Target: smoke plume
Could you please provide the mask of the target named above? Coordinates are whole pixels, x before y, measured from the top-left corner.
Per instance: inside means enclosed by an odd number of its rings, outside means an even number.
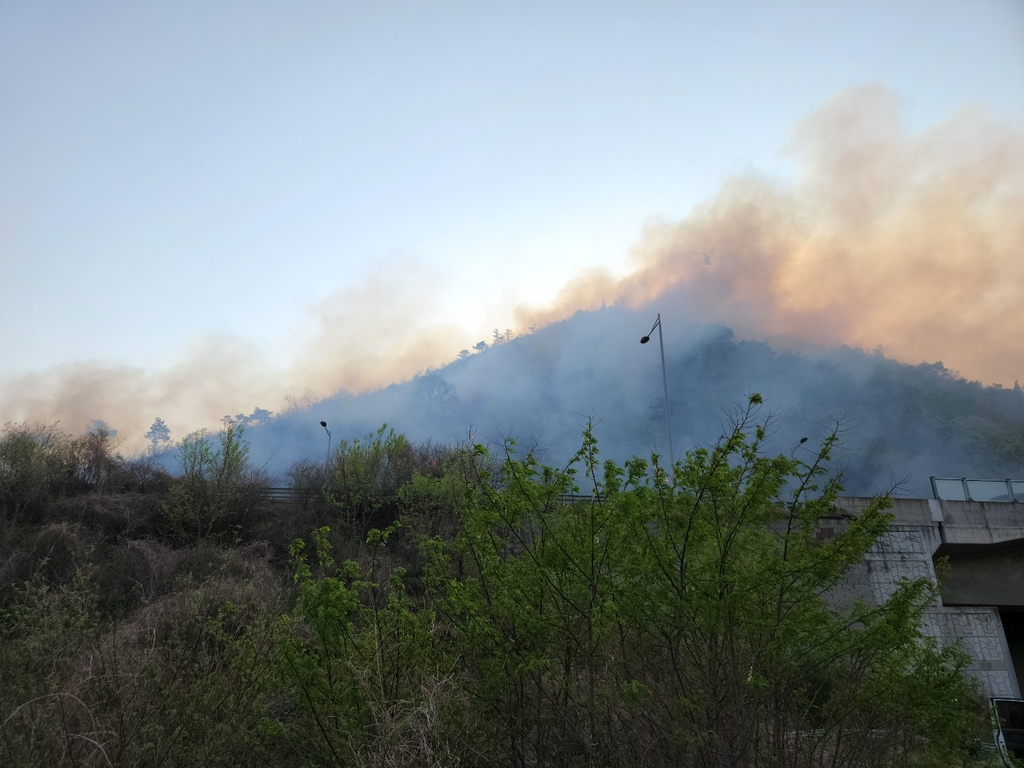
[[[213,336],[199,340],[167,369],[156,371],[99,362],[76,362],[43,372],[13,377],[0,386],[0,423],[30,421],[59,422],[63,430],[81,434],[97,419],[116,429],[126,451],[140,451],[146,446],[144,435],[158,415],[171,427],[173,441],[198,428],[218,426],[221,418],[260,407],[278,413],[341,390],[358,393],[411,377],[418,371],[453,358],[464,335],[449,326],[424,324],[421,319],[436,316],[436,297],[441,294],[440,275],[414,260],[400,259],[381,264],[381,275],[351,289],[335,292],[310,309],[303,325],[290,334],[290,365],[275,368],[264,351],[252,343],[231,337]]]
[[[619,281],[600,271],[587,272],[568,284],[550,308],[521,308],[516,317],[523,327],[564,318],[579,310],[617,301],[638,309],[658,300],[685,307],[691,316],[733,327],[739,335],[787,343],[841,344],[882,351],[904,362],[940,361],[968,378],[1007,385],[1024,376],[1024,140],[1024,132],[999,124],[982,107],[965,109],[927,132],[911,137],[902,129],[896,96],[876,84],[843,93],[796,126],[787,150],[800,170],[794,183],[784,184],[751,174],[728,179],[716,196],[678,223],[652,222],[631,254],[632,271]]]
[[[1001,124],[980,107],[967,108],[926,132],[911,137],[902,127],[896,96],[876,84],[845,92],[795,126],[787,151],[799,171],[791,183],[751,174],[726,179],[718,193],[679,222],[651,221],[630,254],[630,271],[622,279],[591,269],[568,283],[551,306],[516,309],[520,330],[566,318],[579,310],[619,303],[732,327],[740,337],[798,346],[804,344],[877,349],[903,362],[939,361],[968,378],[1011,385],[1024,371],[1024,129]],[[256,345],[238,339],[213,337],[200,341],[169,368],[155,372],[104,363],[78,363],[5,381],[0,390],[0,421],[59,420],[64,429],[80,433],[96,418],[118,429],[127,450],[142,449],[148,427],[158,415],[171,426],[174,439],[201,426],[215,426],[223,415],[260,407],[277,412],[341,390],[357,393],[399,381],[451,359],[467,341],[466,331],[432,322],[445,287],[440,276],[414,261],[379,266],[380,277],[321,301],[292,336],[290,363],[276,368]]]

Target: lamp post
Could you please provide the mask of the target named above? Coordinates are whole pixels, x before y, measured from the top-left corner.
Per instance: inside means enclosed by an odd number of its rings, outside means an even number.
[[[331,442],[331,432],[327,429],[327,425],[326,421],[320,421],[320,425],[324,428],[328,436],[327,462],[328,466],[330,464]]]
[[[659,313],[655,322],[648,335],[643,336],[640,340],[640,344],[645,344],[650,340],[650,336],[657,328],[659,335],[659,340],[663,377],[663,381],[665,404],[665,413],[668,437],[670,460],[673,473],[675,468],[675,463],[669,402],[667,382],[667,377],[662,330],[662,325]]]

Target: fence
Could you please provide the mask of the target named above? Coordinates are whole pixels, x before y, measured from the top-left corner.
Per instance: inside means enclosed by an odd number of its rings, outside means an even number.
[[[956,501],[1001,502],[1009,502],[1024,503],[1024,480],[991,480],[960,478],[941,478],[932,476],[931,481],[934,498],[938,499]]]
[[[268,487],[266,490],[266,497],[268,500],[281,501],[298,501],[302,499],[304,495],[309,496],[316,496],[320,493],[317,491],[312,493],[289,487]],[[586,494],[565,494],[557,496],[557,500],[562,503],[589,503],[595,500],[594,496]],[[596,501],[600,502],[599,497]]]

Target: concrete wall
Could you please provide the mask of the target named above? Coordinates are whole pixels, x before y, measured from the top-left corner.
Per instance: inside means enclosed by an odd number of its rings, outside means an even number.
[[[893,594],[900,579],[936,578],[935,558],[949,557],[950,569],[942,588],[942,604],[926,614],[923,630],[945,645],[957,643],[973,658],[968,672],[978,680],[986,696],[1020,697],[1020,688],[999,608],[1024,607],[1024,504],[989,502],[985,503],[911,499],[896,501],[891,511],[895,521],[863,560],[828,598],[839,606],[859,597],[871,604],[881,604]],[[871,500],[846,496],[839,501],[836,520],[822,520],[822,536],[840,528],[848,516],[857,516]],[[1015,649],[1024,648],[1024,638],[1011,637]],[[1020,622],[1012,622],[1015,633]]]

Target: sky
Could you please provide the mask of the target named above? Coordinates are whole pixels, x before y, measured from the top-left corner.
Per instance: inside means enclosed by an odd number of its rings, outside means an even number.
[[[963,2],[600,3],[462,2],[0,2],[0,421],[57,420],[74,432],[101,418],[136,444],[157,415],[184,431],[257,406],[275,411],[343,389],[363,392],[446,362],[500,328],[518,332],[606,302],[656,307],[659,295],[684,283],[697,316],[735,326],[746,337],[878,348],[909,363],[940,360],[969,378],[1010,386],[1024,374],[1024,14],[1014,0]]]

